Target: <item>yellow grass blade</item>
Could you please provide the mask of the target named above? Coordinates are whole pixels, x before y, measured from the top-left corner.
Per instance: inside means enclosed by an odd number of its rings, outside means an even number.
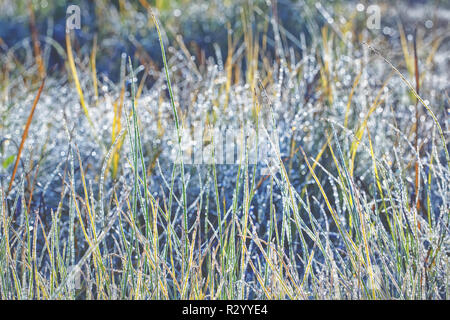
[[[406,66],[409,74],[411,75],[415,74],[414,73],[413,59],[409,51],[407,40],[404,32],[403,25],[399,22],[398,21],[398,26],[400,37],[401,45],[403,53]]]
[[[384,100],[380,98],[386,86],[392,75],[392,73],[390,73],[390,74],[378,92],[378,93],[367,114],[362,124],[358,130],[356,134],[356,140],[352,142],[351,151],[352,157],[351,155],[350,171],[350,175],[353,176],[354,166],[354,161],[356,157],[356,153],[357,149],[365,131],[370,116],[376,109]]]
[[[98,82],[97,77],[96,62],[97,42],[97,35],[94,36],[93,45],[93,49],[91,54],[90,63],[91,61],[92,76],[94,91],[95,97],[95,101],[97,105],[98,103]]]
[[[88,109],[86,104],[81,86],[78,77],[74,60],[72,50],[70,38],[70,34],[68,31],[66,34],[66,44],[68,60],[70,68],[76,87],[79,96],[80,102],[81,105],[88,121],[92,128],[94,128],[93,122],[92,121],[89,115]]]

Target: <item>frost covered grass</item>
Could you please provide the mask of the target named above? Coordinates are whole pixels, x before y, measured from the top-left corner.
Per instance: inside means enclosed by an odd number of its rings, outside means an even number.
[[[30,17],[30,35],[12,45],[0,39],[0,297],[4,299],[449,299],[449,199],[450,165],[448,152],[449,104],[447,76],[449,41],[444,31],[449,22],[449,8],[418,4],[404,11],[407,2],[399,4],[396,12],[381,2],[382,29],[368,30],[356,4],[336,2],[333,6],[307,1],[195,1],[178,1],[174,7],[166,7],[163,1],[119,1],[117,6],[101,0],[94,5],[98,34],[88,28],[58,36],[49,22],[46,30],[40,30]],[[220,160],[213,129],[233,127],[237,133],[231,152],[233,163]],[[249,126],[268,143],[270,158],[260,158],[259,144],[249,137]],[[28,10],[20,5],[1,3],[7,13]],[[192,161],[197,148],[203,149],[203,162]],[[198,140],[199,122],[205,130]],[[47,14],[49,7],[35,13]]]

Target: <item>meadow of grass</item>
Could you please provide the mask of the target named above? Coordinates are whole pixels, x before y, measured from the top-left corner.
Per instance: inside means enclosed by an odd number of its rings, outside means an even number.
[[[235,0],[231,1],[72,1],[0,1],[0,299],[449,299],[449,206],[450,160],[448,151],[449,109],[449,35],[450,7],[443,2],[380,2],[381,28],[367,29],[367,2],[340,2]],[[234,128],[233,164],[219,160],[213,128]],[[72,3],[81,6],[81,30],[65,31],[65,8]],[[259,158],[259,144],[247,137],[249,126],[269,144],[270,160]],[[199,147],[207,151],[201,164],[189,160]],[[206,129],[200,140],[192,138],[199,130],[199,122]]]

